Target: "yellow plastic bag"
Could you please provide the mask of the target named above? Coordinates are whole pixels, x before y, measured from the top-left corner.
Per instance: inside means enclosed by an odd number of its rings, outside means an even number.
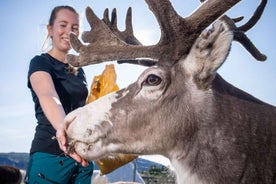
[[[101,75],[95,76],[91,85],[90,92],[89,97],[88,95],[87,103],[89,103],[99,98],[100,97],[105,95],[111,92],[116,91],[120,88],[118,86],[116,83],[116,74],[115,69],[113,64],[109,64],[111,65],[106,65],[105,69]],[[131,161],[137,158],[137,156],[133,155],[122,154],[118,154],[105,158],[97,160],[96,161],[96,162],[101,172],[101,175],[107,174],[113,171]]]

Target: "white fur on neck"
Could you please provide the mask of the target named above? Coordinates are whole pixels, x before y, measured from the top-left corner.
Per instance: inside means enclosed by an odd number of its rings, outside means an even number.
[[[195,173],[191,173],[191,171],[188,166],[186,166],[185,162],[184,164],[177,159],[172,159],[171,162],[176,174],[177,180],[177,184],[204,184],[204,182],[198,178],[198,177]]]

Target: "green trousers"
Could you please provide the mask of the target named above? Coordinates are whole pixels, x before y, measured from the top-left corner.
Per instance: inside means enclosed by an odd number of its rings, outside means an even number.
[[[25,183],[32,184],[91,184],[91,179],[93,172],[94,166],[92,161],[87,167],[84,167],[79,164],[73,159],[71,157],[55,155],[46,153],[36,152],[31,155],[30,158],[28,167],[25,178]]]

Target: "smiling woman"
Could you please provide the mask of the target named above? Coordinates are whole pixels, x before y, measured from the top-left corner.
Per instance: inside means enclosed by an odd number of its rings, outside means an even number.
[[[64,129],[62,123],[65,115],[75,109],[84,105],[88,92],[85,75],[82,68],[76,69],[67,64],[65,60],[65,56],[71,48],[69,41],[69,35],[72,31],[75,35],[79,35],[79,15],[71,6],[58,6],[53,9],[47,26],[48,36],[52,42],[52,46],[49,51],[33,58],[30,62],[28,76],[28,86],[31,92],[35,106],[35,110],[36,118],[38,123],[36,129],[30,152],[30,159],[28,168],[25,179],[25,183],[68,183],[69,181],[73,183],[82,183],[87,184],[91,182],[91,176],[93,172],[93,163],[88,163],[75,154],[69,154],[70,157],[66,156],[63,148],[66,143],[64,133]],[[82,163],[82,165],[77,163],[77,161]]]

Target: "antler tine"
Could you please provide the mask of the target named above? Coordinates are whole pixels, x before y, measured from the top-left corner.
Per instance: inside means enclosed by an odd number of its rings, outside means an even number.
[[[242,32],[236,31],[238,32],[234,32],[234,40],[242,44],[245,48],[256,60],[261,61],[265,61],[267,59],[266,55],[262,54],[257,48],[246,35]]]
[[[140,41],[134,36],[132,21],[132,10],[130,6],[127,11],[127,13],[125,23],[126,27],[124,32],[122,32],[126,35],[128,35],[125,40],[126,40],[126,44],[127,43],[135,45],[142,45]]]
[[[90,7],[87,7],[86,10],[86,17],[89,24],[91,28],[91,31],[84,31],[82,34],[82,40],[89,43],[93,42],[95,38],[92,33],[92,32],[95,33],[99,32],[102,29],[106,29],[106,28],[99,18],[96,15]]]
[[[111,15],[111,22],[108,15],[108,9],[105,10],[104,17],[103,21],[105,22],[115,35],[119,37],[120,39],[125,41],[127,43],[133,45],[142,45],[139,41],[134,35],[132,25],[132,20],[131,22],[132,17],[132,13],[131,8],[128,8],[127,14],[126,17],[126,27],[124,31],[120,31],[117,26],[117,15],[116,8],[114,8]]]
[[[133,45],[142,45],[141,43],[134,35],[132,23],[132,10],[130,6],[127,11],[125,22],[125,24],[126,26],[124,31],[120,34],[123,40],[125,40],[126,43]],[[145,66],[152,66],[156,64],[158,62],[153,60],[147,59],[136,59],[134,60],[118,60],[117,63],[120,64],[127,63],[131,64],[135,64]],[[113,9],[112,15],[112,19],[117,17],[116,13],[116,9]],[[119,31],[116,25],[116,31],[118,31],[119,33]],[[116,24],[115,20],[114,23],[115,24]]]
[[[245,32],[252,28],[259,20],[261,17],[263,13],[265,7],[267,3],[267,0],[261,0],[261,1],[259,5],[253,15],[249,20],[248,22],[241,26],[237,28],[235,32],[234,33],[234,40],[237,41],[242,44],[255,59],[259,61],[264,61],[267,59],[266,55],[262,54],[257,48],[250,40],[245,34]]]
[[[127,43],[133,45],[142,45],[138,39],[134,36],[132,22],[132,10],[130,6],[127,11],[127,13],[125,23],[126,27],[124,31],[120,31],[118,28],[117,23],[117,12],[115,7],[113,10],[111,16],[111,21],[109,18],[109,12],[107,8],[106,10],[105,8],[103,21],[105,22],[115,35],[116,35]],[[118,60],[117,63],[120,64],[127,63],[131,64],[135,64],[145,66],[151,66],[156,64],[157,62],[152,60],[146,59],[136,59],[134,60]]]
[[[245,32],[252,28],[259,20],[260,19],[262,15],[264,10],[267,3],[267,0],[261,0],[260,4],[259,5],[255,11],[253,15],[249,20],[248,22],[238,28],[238,30]]]
[[[267,57],[258,50],[257,48],[251,41],[247,36],[247,35],[244,33],[250,29],[257,23],[261,16],[267,3],[267,0],[262,0],[258,7],[251,18],[250,18],[248,22],[243,25],[239,27],[236,26],[234,20],[225,15],[220,19],[224,20],[227,23],[231,31],[232,30],[234,34],[234,40],[238,42],[242,45],[244,46],[244,47],[256,60],[261,61],[265,61]]]
[[[102,20],[104,21],[106,25],[108,25],[109,28],[113,27],[110,25],[114,24],[110,22],[112,21],[109,19],[109,10],[107,7],[104,11],[103,18]]]

